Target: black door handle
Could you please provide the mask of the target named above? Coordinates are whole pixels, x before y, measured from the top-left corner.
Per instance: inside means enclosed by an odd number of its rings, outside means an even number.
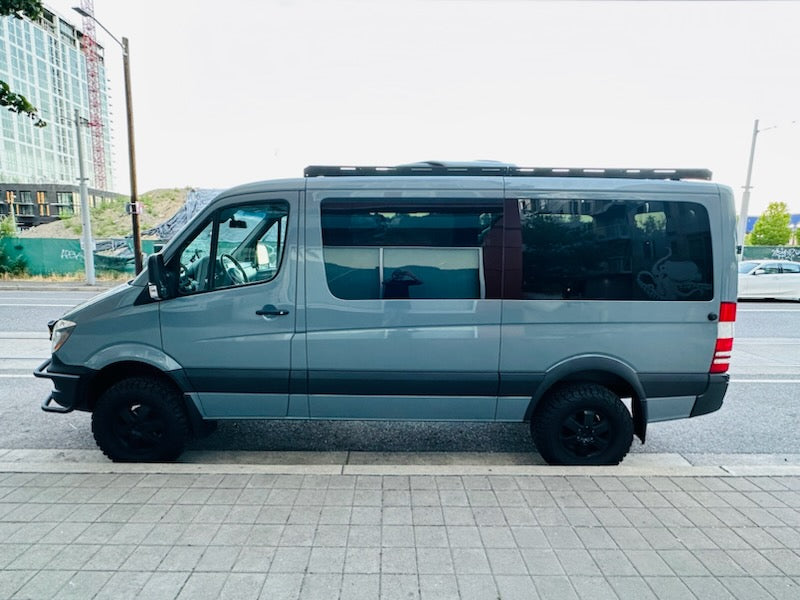
[[[262,316],[284,316],[289,314],[289,311],[276,308],[273,304],[267,304],[260,309],[256,311],[256,314]]]

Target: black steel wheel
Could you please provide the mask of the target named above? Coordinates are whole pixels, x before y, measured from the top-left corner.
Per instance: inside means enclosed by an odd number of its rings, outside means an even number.
[[[166,382],[150,377],[133,377],[116,383],[103,393],[97,402],[92,415],[92,431],[96,442],[105,455],[115,462],[154,462],[173,461],[182,453],[189,433],[188,421],[178,391]]]
[[[537,449],[548,464],[569,465],[614,465],[620,463],[630,448],[633,437],[633,423],[630,413],[617,395],[607,388],[597,384],[581,383],[560,386],[543,398],[537,406],[531,422],[532,435]]]

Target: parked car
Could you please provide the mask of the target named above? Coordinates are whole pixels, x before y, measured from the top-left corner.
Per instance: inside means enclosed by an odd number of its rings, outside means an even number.
[[[647,424],[707,414],[720,409],[727,388],[736,306],[735,212],[731,189],[711,182],[707,170],[517,168],[500,164],[422,163],[397,167],[308,167],[301,178],[244,185],[220,194],[159,252],[148,259],[148,269],[132,281],[70,311],[52,327],[52,356],[35,374],[53,380],[55,389],[42,405],[47,412],[91,411],[94,437],[104,454],[117,461],[161,461],[177,459],[190,435],[200,436],[217,419],[389,419],[530,422],[536,448],[547,462],[562,464],[617,464],[627,453],[635,433],[644,442]]]
[[[800,262],[794,262],[783,260],[750,260],[739,263],[738,288],[738,299],[782,299],[800,301]]]

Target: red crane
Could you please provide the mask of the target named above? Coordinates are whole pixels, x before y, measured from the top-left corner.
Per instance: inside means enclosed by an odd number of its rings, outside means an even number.
[[[92,157],[94,169],[94,186],[102,191],[107,189],[105,150],[103,128],[102,104],[100,90],[100,77],[98,48],[96,43],[95,22],[92,17],[83,16],[83,26],[82,49],[85,55],[87,72],[89,108],[89,122],[92,140]],[[94,15],[93,0],[81,0],[81,8],[87,15]]]

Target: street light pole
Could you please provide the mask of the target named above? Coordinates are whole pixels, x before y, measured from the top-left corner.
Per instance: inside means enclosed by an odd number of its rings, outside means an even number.
[[[79,181],[82,227],[82,240],[84,261],[86,281],[87,285],[95,285],[94,253],[94,245],[91,232],[90,211],[88,199],[88,179],[85,174],[83,141],[80,129],[82,122],[78,109],[75,109],[75,125],[78,151],[79,173]]]
[[[143,263],[141,245],[141,236],[139,218],[139,207],[136,177],[135,151],[133,121],[132,100],[130,76],[130,59],[128,38],[123,37],[121,41],[112,34],[93,14],[86,11],[80,7],[72,7],[78,14],[91,19],[98,25],[122,48],[126,101],[129,163],[131,196],[128,209],[131,215],[134,260],[136,275],[143,270]]]
[[[759,121],[757,118],[754,122],[750,152],[746,180],[742,197],[742,202],[737,230],[737,241],[741,249],[739,255],[740,261],[743,257],[744,243],[748,213],[751,187],[751,180],[757,137],[759,133],[780,127],[781,124],[767,127],[759,129]],[[788,123],[790,125],[794,125],[798,122],[796,120]]]
[[[747,173],[742,200],[739,219],[737,235],[737,241],[742,250],[739,254],[740,260],[743,256],[744,252],[744,239],[746,231],[746,226],[748,215],[751,185],[751,180],[757,136],[759,132],[758,126],[760,121],[757,118],[754,123]]]

